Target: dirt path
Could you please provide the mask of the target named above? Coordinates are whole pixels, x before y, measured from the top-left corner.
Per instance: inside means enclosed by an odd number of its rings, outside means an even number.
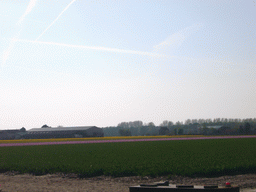
[[[250,191],[256,191],[256,178],[256,174],[252,174],[231,176],[227,176],[212,178],[198,178],[178,177],[178,176],[170,178],[164,177],[153,178],[143,177],[145,178],[137,177],[123,177],[115,178],[102,176],[98,177],[84,179],[80,179],[74,176],[67,177],[59,175],[53,175],[35,176],[27,174],[21,175],[9,174],[0,174],[0,192],[13,192],[17,191],[21,192],[25,191],[34,192],[59,191],[80,192],[98,192],[96,191],[105,192],[129,192],[129,186],[132,186],[144,183],[150,183],[168,180],[172,184],[192,184],[196,185],[213,184],[224,185],[226,181],[231,183],[231,184],[240,186],[242,190],[240,191],[246,191],[251,188],[255,189]]]

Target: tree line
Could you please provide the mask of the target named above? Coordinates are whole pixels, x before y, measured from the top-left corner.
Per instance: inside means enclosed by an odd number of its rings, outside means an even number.
[[[138,121],[122,122],[116,126],[106,127],[104,129],[104,136],[136,136],[153,135],[151,136],[158,135],[175,135],[192,134],[215,135],[227,135],[256,134],[256,118],[239,119],[225,118],[217,118],[213,119],[188,119],[184,121],[177,121],[175,124],[171,121],[165,120],[160,124],[157,127],[153,122],[145,123],[139,120]]]

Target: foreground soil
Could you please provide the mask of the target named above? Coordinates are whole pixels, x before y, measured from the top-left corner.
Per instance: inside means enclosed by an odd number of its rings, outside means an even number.
[[[148,178],[150,177],[120,177],[116,178],[103,176],[83,179],[79,179],[74,175],[69,175],[67,176],[59,174],[36,176],[25,174],[21,175],[12,173],[5,173],[0,175],[0,191],[3,192],[27,191],[34,192],[59,191],[94,192],[129,192],[129,186],[131,186],[168,180],[170,184],[187,184],[200,185],[211,184],[224,185],[226,181],[231,183],[231,185],[236,185],[240,186],[241,191],[256,191],[256,178],[256,174],[251,174],[231,176],[226,176],[211,178],[194,178],[174,176],[170,178],[166,177]],[[255,190],[249,190],[254,188]]]

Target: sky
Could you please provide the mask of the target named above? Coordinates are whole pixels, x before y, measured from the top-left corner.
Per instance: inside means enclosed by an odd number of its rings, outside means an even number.
[[[125,0],[53,0],[49,1],[41,0],[0,0],[0,129],[36,128],[46,124],[53,127],[60,126],[96,126],[100,127],[115,126],[119,123],[140,120],[146,123],[153,122],[158,125],[165,120],[176,122],[188,119],[229,118],[256,118],[256,112],[256,10],[256,3],[252,0],[171,0],[153,0],[149,1]]]

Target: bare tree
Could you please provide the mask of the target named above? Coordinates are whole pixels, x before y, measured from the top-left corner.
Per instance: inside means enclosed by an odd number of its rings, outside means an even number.
[[[160,125],[160,126],[167,127],[168,125],[168,120],[164,120]]]

